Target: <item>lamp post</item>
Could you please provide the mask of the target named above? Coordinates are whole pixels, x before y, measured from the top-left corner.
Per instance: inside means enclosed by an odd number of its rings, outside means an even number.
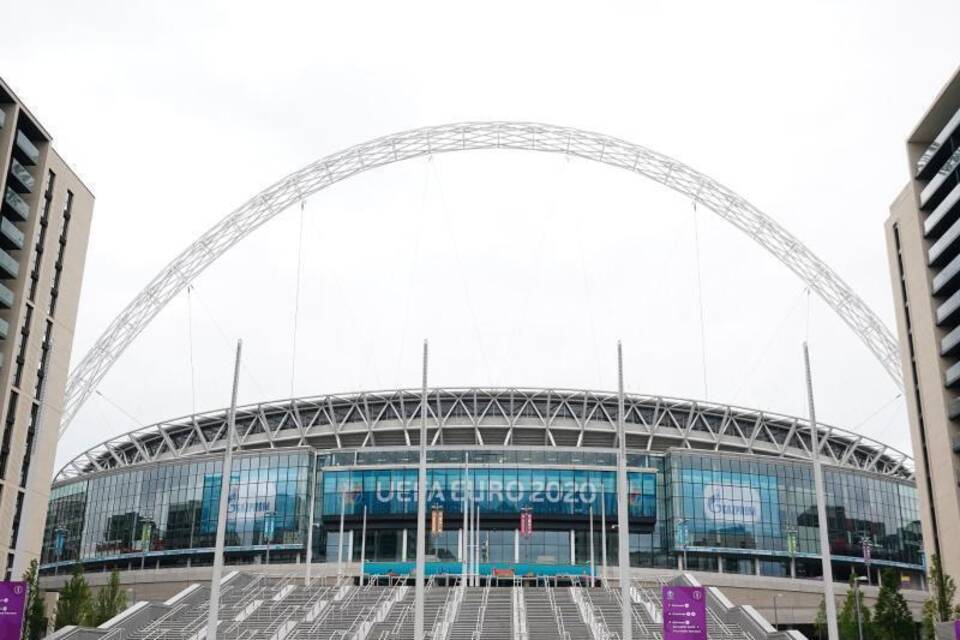
[[[270,553],[274,531],[275,524],[274,519],[275,514],[273,510],[270,510],[265,513],[264,530],[264,535],[266,547],[265,560],[266,565],[270,565]]]
[[[868,584],[872,584],[871,568],[872,548],[872,542],[870,536],[865,534],[860,536],[860,542],[862,550],[862,556],[865,564],[867,580]]]
[[[861,593],[859,587],[860,583],[866,580],[866,578],[862,576],[856,576],[854,583],[855,593],[855,600],[858,631],[858,636],[859,640],[863,640],[863,634],[861,607],[860,601]]]
[[[789,526],[787,532],[787,545],[790,556],[790,575],[794,580],[796,577],[796,558],[798,542],[798,529],[794,526]]]
[[[677,521],[677,529],[680,539],[682,558],[682,571],[689,571],[688,562],[687,549],[688,543],[687,539],[688,535],[687,518],[679,518]]]
[[[55,575],[57,575],[59,566],[61,561],[66,539],[68,534],[68,529],[62,525],[56,527],[54,530],[54,545],[56,556]]]

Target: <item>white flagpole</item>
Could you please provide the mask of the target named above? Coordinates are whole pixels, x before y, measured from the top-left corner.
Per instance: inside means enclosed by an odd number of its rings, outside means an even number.
[[[602,480],[601,482],[601,537],[602,569],[601,583],[605,585],[606,584],[607,568],[607,540],[606,533],[607,527],[605,509],[605,494],[602,490]]]
[[[469,499],[468,501],[469,454],[467,451],[465,459],[464,474],[461,495],[461,507],[463,514],[463,525],[461,535],[461,586],[466,586],[469,573],[468,557],[469,543]]]
[[[590,569],[591,587],[595,587],[595,576],[596,575],[595,566],[594,529],[594,518],[592,504],[589,509],[589,537]]]
[[[812,384],[812,377],[807,343],[803,342],[803,349],[811,433],[813,470],[817,505],[820,547],[823,578],[825,606],[829,640],[839,640],[836,606],[834,591],[831,553],[829,538],[824,481],[819,449],[819,437],[814,404]]]
[[[367,521],[367,506],[364,504],[363,511],[362,534],[361,542],[360,573],[360,586],[364,585],[365,550]]]
[[[619,578],[621,591],[622,635],[622,640],[632,640],[631,600],[630,589],[630,574],[628,502],[627,498],[628,486],[626,467],[626,450],[624,412],[625,410],[623,376],[622,346],[619,340],[617,346],[618,380],[618,410],[617,414],[619,447],[618,458],[618,489],[617,493],[618,503],[618,542]]]
[[[414,636],[415,640],[425,640],[424,625],[425,547],[426,489],[426,450],[427,428],[427,385],[428,343],[424,340],[423,349],[422,389],[418,476],[418,496],[417,521],[415,593],[415,617]]]
[[[224,457],[222,469],[214,560],[211,582],[206,640],[216,640],[217,634],[219,607],[220,585],[223,570],[226,521],[232,465],[232,453],[235,424],[242,342],[238,340],[237,344],[231,402],[228,419]]]
[[[306,554],[306,563],[304,584],[309,587],[311,580],[311,570],[313,559],[312,555],[313,539],[313,531],[315,524],[315,513],[316,485],[318,466],[317,456],[313,454],[313,466],[312,483],[307,493],[312,497],[308,503],[309,512],[308,517],[307,547]]]

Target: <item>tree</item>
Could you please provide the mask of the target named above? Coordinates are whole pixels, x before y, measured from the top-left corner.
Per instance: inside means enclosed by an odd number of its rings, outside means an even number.
[[[946,622],[960,616],[960,606],[954,607],[952,603],[956,594],[956,586],[952,577],[944,573],[938,555],[933,554],[930,559],[929,587],[932,593],[932,597],[923,604],[922,636],[924,640],[935,640],[935,623],[940,622]]]
[[[873,637],[877,640],[898,640],[911,637],[913,633],[914,623],[906,601],[899,590],[899,576],[896,571],[887,569],[882,574],[882,584],[877,599],[874,612],[874,632]]]
[[[108,584],[99,590],[94,608],[92,624],[97,626],[112,618],[123,610],[126,606],[126,597],[120,586],[119,579],[119,573],[117,569],[113,569]]]
[[[824,640],[828,634],[825,599],[822,598],[814,621],[814,629],[816,633],[817,640]]]
[[[849,588],[838,617],[838,628],[840,640],[859,640],[859,632],[862,625],[863,640],[873,640],[871,620],[871,613],[864,601],[863,593],[858,587],[856,574],[851,573]],[[859,622],[858,619],[858,608],[859,610]]]
[[[55,618],[55,629],[68,625],[85,625],[89,626],[92,621],[93,608],[90,588],[84,578],[82,566],[78,563],[74,568],[72,576],[62,589],[58,603]]]
[[[46,634],[49,622],[42,593],[39,586],[38,560],[33,560],[28,569],[23,575],[23,579],[27,584],[28,591],[26,605],[26,619],[23,627],[22,640],[39,640]]]

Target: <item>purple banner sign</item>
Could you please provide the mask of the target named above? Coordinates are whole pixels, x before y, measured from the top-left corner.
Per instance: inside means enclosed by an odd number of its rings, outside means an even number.
[[[27,582],[0,582],[0,638],[20,638],[23,622],[27,591]]]
[[[706,594],[704,587],[676,586],[662,586],[663,640],[707,640]]]
[[[955,640],[960,640],[960,620],[956,620],[954,623]]]

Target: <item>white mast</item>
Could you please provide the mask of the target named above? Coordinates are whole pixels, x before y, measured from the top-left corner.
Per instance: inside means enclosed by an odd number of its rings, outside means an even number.
[[[424,625],[424,594],[425,552],[426,484],[426,450],[427,428],[427,378],[428,356],[428,342],[424,339],[423,350],[421,416],[419,451],[418,480],[417,499],[418,499],[417,516],[415,595],[415,621],[414,636],[415,640],[425,640]]]
[[[231,402],[228,418],[226,440],[222,471],[214,559],[211,583],[206,640],[216,640],[217,632],[219,607],[220,585],[223,569],[226,522],[232,462],[233,434],[234,434],[242,344],[239,339],[237,343]]]
[[[817,506],[825,604],[829,640],[839,640],[836,606],[834,591],[831,552],[829,542],[827,512],[822,465],[820,461],[819,438],[814,405],[811,370],[807,343],[803,342],[803,350],[810,421],[813,469]]]

